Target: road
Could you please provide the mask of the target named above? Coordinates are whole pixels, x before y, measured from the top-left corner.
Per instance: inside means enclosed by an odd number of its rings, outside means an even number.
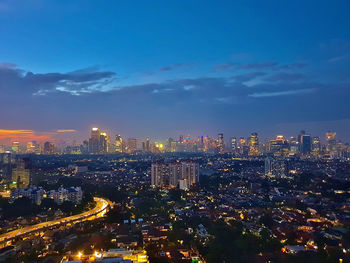
[[[88,220],[92,220],[103,216],[107,211],[107,210],[112,203],[107,200],[102,198],[94,197],[94,201],[96,202],[96,206],[91,210],[80,214],[45,222],[40,223],[35,225],[29,226],[9,232],[0,235],[0,243],[2,243],[18,237],[23,237],[34,232],[37,232],[43,229],[50,227],[57,227],[57,226],[69,223],[74,223]]]

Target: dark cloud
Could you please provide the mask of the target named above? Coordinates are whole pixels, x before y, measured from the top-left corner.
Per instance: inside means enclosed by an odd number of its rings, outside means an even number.
[[[160,68],[159,71],[162,72],[170,71],[183,67],[187,67],[192,66],[195,64],[192,62],[188,62],[190,63],[179,63],[173,64],[169,66],[165,66]]]
[[[303,78],[292,72],[275,72],[255,71],[224,77],[207,77],[175,79],[137,85],[116,85],[114,81],[115,73],[101,71],[97,68],[90,68],[68,73],[55,73],[37,74],[25,71],[13,66],[0,67],[0,112],[7,112],[0,119],[2,123],[12,123],[16,118],[17,128],[33,129],[39,127],[44,130],[54,130],[64,127],[77,130],[94,125],[104,124],[117,130],[128,126],[128,133],[138,137],[148,132],[157,135],[181,129],[198,129],[210,126],[218,128],[228,129],[235,123],[252,124],[263,127],[267,125],[285,121],[287,115],[289,120],[297,122],[330,120],[350,118],[349,112],[344,110],[347,106],[350,95],[349,84],[336,82],[330,83],[310,82],[307,77]],[[247,81],[257,81],[254,85],[246,86]]]
[[[92,90],[101,89],[108,84],[116,77],[116,73],[107,71],[93,71],[92,68],[79,70],[68,73],[47,73],[43,74],[35,73],[29,71],[27,72],[21,69],[19,69],[12,64],[1,64],[0,69],[0,90],[7,93],[16,92],[27,93],[39,95],[45,94],[48,92],[60,91],[71,92],[77,94],[81,92],[88,92]]]

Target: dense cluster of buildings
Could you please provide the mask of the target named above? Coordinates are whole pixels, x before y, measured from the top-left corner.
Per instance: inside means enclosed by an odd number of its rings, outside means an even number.
[[[80,204],[82,200],[83,194],[81,187],[60,188],[56,190],[45,191],[42,187],[31,187],[29,188],[20,188],[12,190],[10,194],[10,200],[14,201],[19,198],[25,197],[28,198],[38,205],[40,205],[43,199],[46,198],[53,199],[56,204],[61,204],[65,201],[72,202],[76,204]]]
[[[35,141],[29,143],[24,147],[17,142],[13,142],[10,150],[3,146],[0,146],[0,153],[9,150],[13,153],[24,153],[47,154],[61,153],[72,154],[90,154],[125,153],[135,153],[139,152],[150,153],[177,152],[203,152],[216,154],[225,153],[231,153],[238,156],[245,157],[253,157],[268,154],[272,154],[278,156],[295,156],[293,155],[332,158],[349,158],[350,154],[350,146],[346,142],[345,144],[338,140],[336,132],[326,132],[324,138],[317,136],[312,136],[304,131],[301,131],[298,135],[287,138],[283,135],[277,135],[275,139],[264,141],[260,139],[258,133],[254,132],[248,137],[229,137],[225,138],[223,133],[219,133],[216,138],[208,136],[200,136],[196,138],[180,135],[178,139],[169,138],[164,142],[151,141],[148,137],[144,140],[139,140],[135,138],[124,139],[119,133],[113,138],[98,128],[94,127],[88,140],[84,140],[81,145],[72,145],[61,147],[57,147],[51,142],[46,142],[42,144]]]
[[[158,187],[168,188],[174,188],[178,187],[183,190],[189,189],[191,187],[199,183],[199,164],[193,161],[182,161],[180,162],[158,162],[152,163],[151,172],[151,185]]]

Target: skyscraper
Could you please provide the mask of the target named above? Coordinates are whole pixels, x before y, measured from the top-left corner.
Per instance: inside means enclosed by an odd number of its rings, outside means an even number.
[[[248,143],[249,141],[249,155],[254,156],[258,155],[259,151],[259,142],[258,135],[255,131],[254,134],[253,132],[249,138]]]
[[[236,154],[237,152],[237,141],[236,137],[232,137],[231,140],[231,149],[232,153]]]
[[[12,172],[12,181],[17,183],[17,188],[24,188],[29,186],[30,184],[30,170],[29,168],[30,162],[28,158],[24,158],[22,159],[16,160],[15,165],[15,167]]]
[[[328,131],[326,134],[327,147],[327,151],[330,152],[335,151],[336,149],[337,140],[336,139],[336,132],[332,132]]]
[[[219,133],[218,136],[217,143],[217,147],[219,151],[219,153],[223,153],[224,151],[224,140],[223,133]]]
[[[119,134],[118,133],[115,137],[115,148],[116,152],[121,153],[123,152],[123,140],[121,135]]]
[[[311,152],[312,147],[312,143],[311,136],[306,134],[302,135],[301,136],[301,149],[303,154],[307,154]]]
[[[12,181],[12,155],[10,152],[0,153],[0,182],[8,183]]]
[[[100,133],[99,128],[95,127],[91,129],[91,136],[89,140],[89,153],[91,153],[96,154],[100,152],[100,136],[99,138]]]
[[[44,147],[43,150],[44,154],[53,154],[54,152],[54,144],[52,143],[47,141],[47,142],[44,143]]]

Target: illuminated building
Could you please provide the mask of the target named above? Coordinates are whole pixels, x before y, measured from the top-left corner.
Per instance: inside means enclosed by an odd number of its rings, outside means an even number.
[[[288,155],[289,151],[288,143],[285,139],[283,135],[277,135],[275,140],[270,140],[269,145],[269,152],[279,156],[284,156]]]
[[[254,156],[258,155],[259,151],[259,145],[258,134],[256,133],[252,133],[248,140],[249,144],[249,154],[250,156]]]
[[[289,143],[289,153],[290,155],[294,155],[298,153],[299,151],[299,147],[300,149],[299,143],[296,137],[291,137]]]
[[[123,140],[121,135],[119,134],[118,133],[115,137],[115,151],[119,153],[122,153],[123,151]]]
[[[132,153],[136,151],[137,149],[137,139],[135,138],[130,138],[127,140],[127,144],[126,149],[128,153]]]
[[[219,153],[223,153],[224,151],[224,140],[223,133],[219,133],[218,136],[217,142],[217,146]]]
[[[151,150],[150,142],[150,138],[146,138],[145,146],[145,150],[146,152],[150,152]]]
[[[100,152],[100,135],[99,128],[94,127],[91,131],[91,138],[90,136],[88,147],[89,145],[89,153],[91,153],[96,154]]]
[[[100,138],[99,142],[100,150],[99,152],[103,154],[107,153],[108,151],[108,147],[109,139],[106,133],[100,133]]]
[[[26,152],[29,153],[34,153],[35,151],[35,146],[33,142],[29,142],[28,141],[27,146]]]
[[[91,137],[90,137],[88,145],[89,153],[96,154],[104,154],[108,152],[108,137],[106,133],[100,133],[99,128],[94,127],[91,131]]]
[[[19,151],[19,142],[14,142],[13,141],[12,146],[11,148],[13,152],[18,153]]]
[[[329,152],[336,151],[336,146],[337,142],[336,138],[336,134],[337,133],[333,132],[328,131],[326,134],[327,150]]]
[[[236,137],[232,137],[231,140],[231,150],[233,154],[234,152],[234,155],[237,151],[237,141]]]
[[[321,146],[320,137],[318,136],[314,137],[313,136],[312,143],[312,151],[314,155],[318,155],[319,154],[321,150]]]
[[[302,151],[300,151],[304,154],[307,154],[311,152],[312,147],[312,143],[311,136],[306,134],[302,134],[304,135],[301,135],[301,147]]]
[[[17,188],[24,188],[29,186],[30,184],[30,171],[29,166],[30,164],[29,159],[25,158],[21,159],[20,159],[15,162],[15,168],[13,168],[12,173],[12,181],[17,183]]]
[[[151,184],[158,187],[178,187],[180,186],[182,190],[188,189],[199,182],[199,167],[198,163],[190,161],[184,161],[180,162],[167,163],[161,162],[152,163],[151,170]]]
[[[0,153],[0,182],[3,182],[8,183],[12,182],[12,155],[10,152]]]
[[[44,143],[43,153],[46,154],[53,154],[54,152],[54,144],[50,142],[48,142],[48,141]]]

